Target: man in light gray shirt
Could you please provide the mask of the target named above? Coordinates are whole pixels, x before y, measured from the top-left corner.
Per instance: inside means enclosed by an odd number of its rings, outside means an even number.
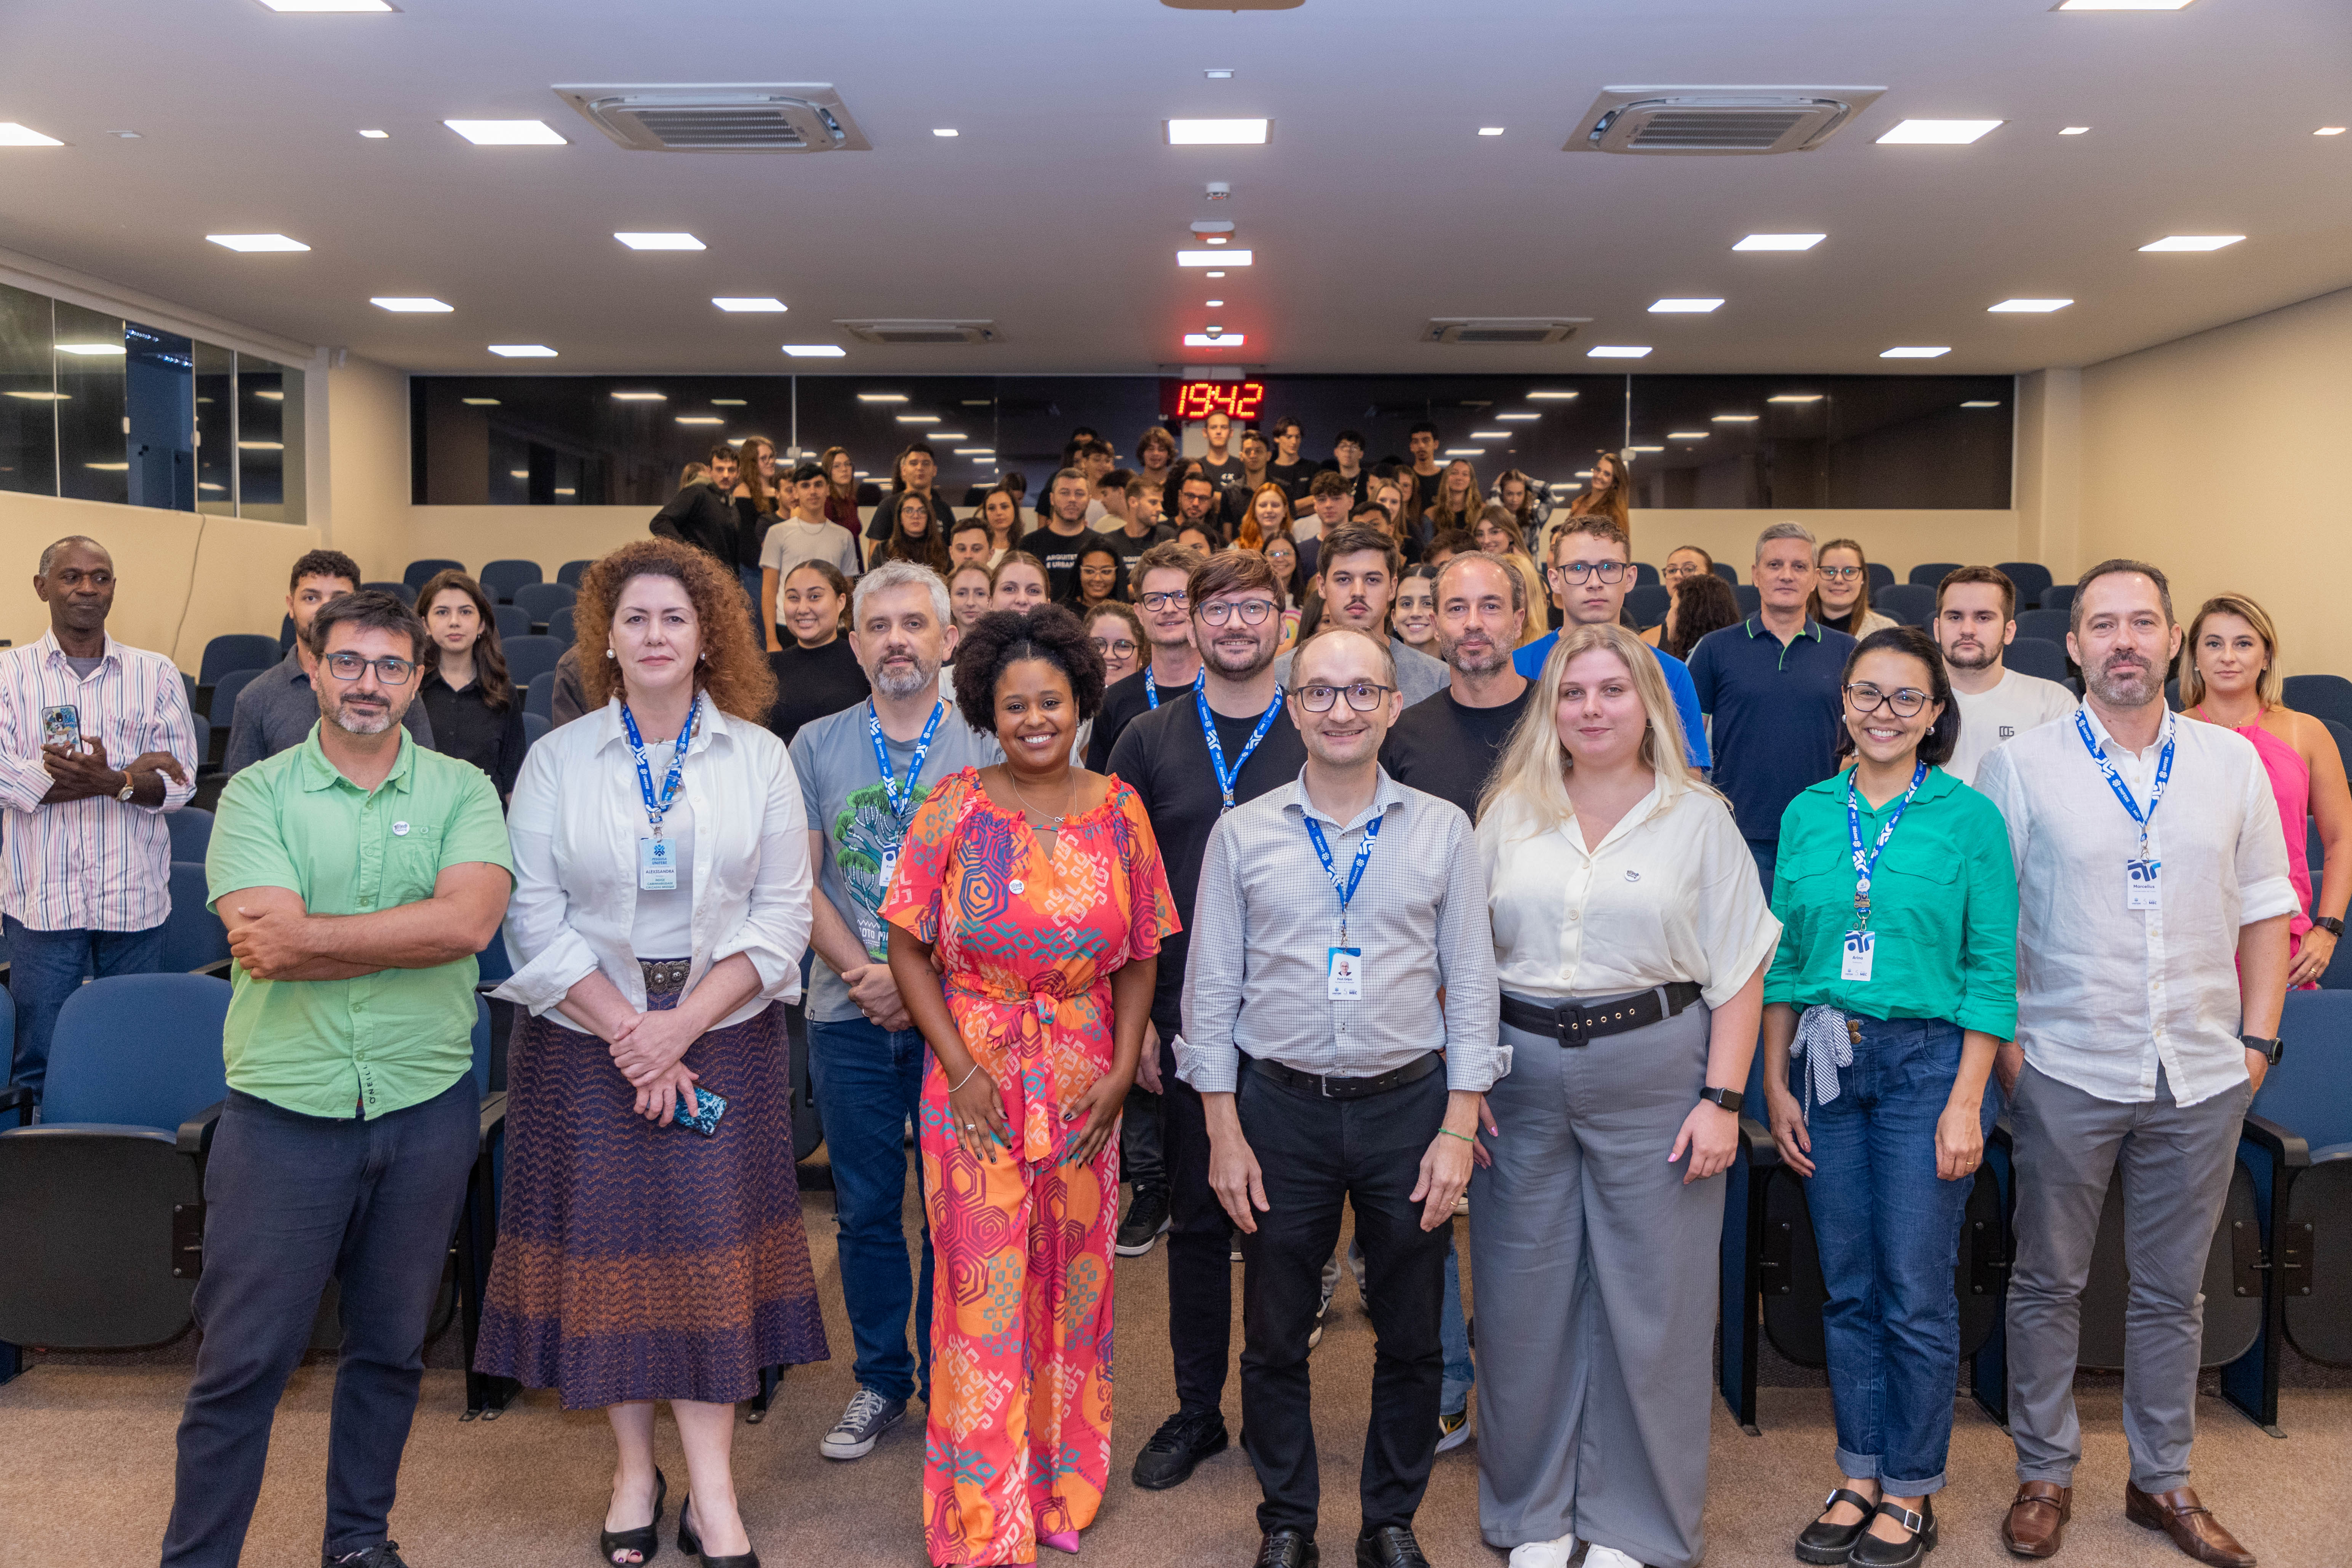
[[[1377,764],[1381,745],[1401,709],[1394,662],[1377,635],[1334,626],[1300,647],[1288,703],[1309,757],[1297,782],[1229,811],[1211,834],[1194,910],[1178,1060],[1181,1077],[1202,1095],[1212,1146],[1210,1184],[1244,1236],[1243,1440],[1263,1487],[1261,1568],[1305,1568],[1312,1553],[1319,1500],[1307,1361],[1326,1262],[1338,1241],[1343,1205],[1354,1210],[1378,1343],[1363,1470],[1357,1563],[1406,1568],[1423,1563],[1411,1528],[1435,1453],[1443,1362],[1439,1316],[1453,1205],[1469,1179],[1484,1093],[1508,1064],[1497,1042],[1496,983],[1484,873],[1467,817],[1453,804],[1393,783]]]
[[[1451,676],[1446,665],[1385,632],[1387,611],[1396,593],[1402,569],[1402,556],[1388,534],[1367,524],[1350,523],[1330,531],[1319,543],[1318,589],[1322,601],[1322,626],[1348,626],[1382,640],[1395,666],[1395,679],[1387,683],[1400,689],[1403,704],[1409,707],[1447,688]],[[1292,686],[1295,651],[1282,655],[1276,663],[1276,680],[1286,689]]]

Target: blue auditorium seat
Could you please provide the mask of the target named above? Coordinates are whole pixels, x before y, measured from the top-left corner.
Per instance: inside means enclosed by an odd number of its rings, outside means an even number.
[[[532,635],[533,623],[528,611],[512,605],[499,604],[493,606],[494,622],[502,645],[516,638]]]
[[[2044,590],[2040,599],[2040,607],[2045,610],[2059,611],[2068,611],[2076,591],[2076,584],[2055,584]]]
[[[577,559],[564,563],[559,569],[556,582],[577,587],[585,572],[594,563],[586,559]]]
[[[164,973],[206,973],[228,980],[231,957],[225,924],[208,905],[205,868],[201,860],[173,860],[169,884],[171,907],[165,924],[163,956],[158,968]]]
[[[551,726],[551,720],[526,710],[522,717],[526,736],[526,751],[547,733]]]
[[[1635,586],[1661,584],[1661,578],[1657,567],[1648,563],[1634,563]]]
[[[403,580],[412,592],[421,589],[424,584],[442,571],[465,571],[464,563],[456,560],[435,558],[412,561],[405,569]]]
[[[477,579],[496,605],[515,603],[517,590],[528,584],[535,584],[543,581],[542,570],[535,561],[510,558],[489,561],[485,565]]]
[[[551,637],[527,635],[502,640],[510,679],[518,685],[526,687],[540,675],[551,672],[561,658],[566,645]]]
[[[415,608],[420,583],[378,581],[361,584],[362,589],[390,593],[412,608]]]
[[[1760,592],[1754,584],[1742,584],[1735,586],[1734,590],[1736,602],[1742,616],[1747,616],[1758,615],[1760,609]]]
[[[568,647],[575,643],[574,607],[567,604],[552,612],[546,622],[546,635],[554,637]]]
[[[2063,646],[2040,638],[2019,637],[2004,651],[2004,665],[2021,673],[2061,683],[2067,679],[2067,659]]]
[[[1936,589],[1933,584],[1922,584],[1915,581],[1909,584],[1894,585],[1872,595],[1871,606],[1874,611],[1889,616],[1906,626],[1924,628],[1934,619]]]
[[[210,638],[201,658],[198,683],[200,687],[215,687],[225,674],[240,669],[264,669],[279,662],[282,657],[275,638],[257,634],[228,634]]]
[[[514,606],[527,614],[534,625],[546,626],[557,610],[573,605],[577,598],[577,587],[561,583],[533,583],[519,588],[513,596]]]
[[[1873,595],[1885,589],[1896,584],[1892,568],[1881,563],[1870,563],[1866,568]]]
[[[200,862],[205,859],[215,820],[212,811],[188,805],[166,816],[173,860]]]
[[[2021,609],[2038,607],[2043,602],[2042,596],[2053,584],[2053,576],[2048,568],[2036,563],[2021,562],[1999,563],[1995,568],[2010,578],[2017,592],[2017,608]]]
[[[2016,618],[2018,638],[2035,637],[2056,643],[2063,648],[2070,628],[2070,616],[2068,611],[2044,608],[2020,612]]]
[[[551,669],[524,683],[526,687],[525,713],[527,717],[535,715],[552,722],[551,701],[557,678],[554,670]]]
[[[1906,578],[1906,584],[1925,586],[1932,590],[1951,572],[1959,569],[1960,563],[1935,562],[1916,564],[1912,567]]]
[[[1662,584],[1652,584],[1634,586],[1627,591],[1624,601],[1624,611],[1641,626],[1645,628],[1662,624],[1671,603],[1671,591]]]
[[[1736,568],[1727,563],[1717,562],[1712,564],[1712,572],[1728,584],[1737,588],[1739,584],[1739,579]]]
[[[2304,674],[2287,676],[2283,682],[2282,696],[2285,707],[2340,724],[2352,725],[2352,681],[2335,674]]]

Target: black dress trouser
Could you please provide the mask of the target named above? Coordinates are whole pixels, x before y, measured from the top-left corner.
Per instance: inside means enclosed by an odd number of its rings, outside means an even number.
[[[1163,1089],[1160,1099],[1162,1161],[1171,1215],[1167,1261],[1171,1338],[1180,1411],[1192,1415],[1221,1409],[1231,1350],[1233,1226],[1209,1184],[1210,1146],[1201,1095],[1178,1079],[1172,1041],[1181,1029],[1173,999],[1164,1007],[1155,1006],[1153,1021],[1159,1032]]]

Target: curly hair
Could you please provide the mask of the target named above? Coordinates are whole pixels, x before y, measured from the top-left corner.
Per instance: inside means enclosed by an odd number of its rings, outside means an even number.
[[[964,633],[956,651],[954,687],[957,706],[972,729],[982,735],[995,734],[994,695],[1005,668],[1020,659],[1042,659],[1059,668],[1070,681],[1075,709],[1081,722],[1092,718],[1099,709],[1105,688],[1105,665],[1085,626],[1065,606],[1048,602],[1025,614],[999,610],[983,616]]]
[[[749,605],[736,574],[701,551],[669,538],[653,537],[627,543],[593,563],[583,576],[573,615],[584,697],[590,710],[604,707],[623,689],[616,660],[607,657],[614,608],[626,583],[640,575],[667,576],[680,583],[694,607],[702,650],[694,682],[724,712],[751,723],[765,724],[776,700],[776,681],[763,651],[753,641]]]

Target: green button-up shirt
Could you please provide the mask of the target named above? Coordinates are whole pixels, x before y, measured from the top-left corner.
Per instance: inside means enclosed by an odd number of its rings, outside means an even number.
[[[1989,799],[1939,769],[1931,769],[1875,864],[1869,929],[1877,934],[1869,982],[1841,980],[1844,935],[1854,927],[1855,873],[1845,804],[1848,773],[1842,772],[1797,794],[1783,814],[1771,900],[1784,930],[1765,985],[1764,1001],[1803,1007],[1827,1004],[1856,1016],[1945,1020],[2007,1041],[2016,1033],[2016,938],[2020,904],[2005,819]],[[1863,843],[1868,850],[1901,796],[1874,811],[1858,795]]]
[[[478,861],[513,870],[506,829],[493,784],[479,768],[424,748],[404,733],[394,768],[375,790],[362,790],[342,776],[324,755],[316,725],[302,743],[238,772],[221,795],[206,859],[208,891],[216,910],[223,896],[257,886],[291,889],[315,915],[363,915],[429,899],[443,868]],[[236,968],[225,1033],[227,1082],[234,1088],[301,1114],[340,1119],[382,1116],[435,1097],[471,1069],[478,963],[470,956],[426,969],[389,969],[345,981],[266,981]]]

